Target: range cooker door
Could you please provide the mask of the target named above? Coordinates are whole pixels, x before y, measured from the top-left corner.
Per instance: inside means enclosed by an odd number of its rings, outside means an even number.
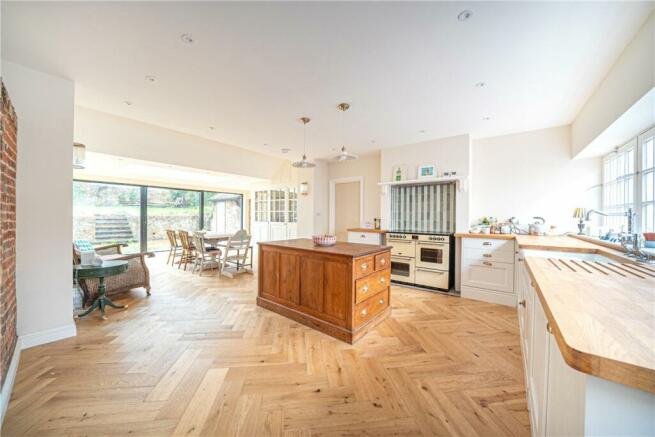
[[[391,256],[408,257],[415,258],[415,242],[411,240],[389,240],[388,243],[391,247]]]
[[[449,244],[441,243],[425,242],[421,241],[417,243],[416,254],[416,266],[430,269],[449,270]]]
[[[406,257],[402,256],[395,256],[391,255],[391,279],[397,281],[414,284],[415,280],[415,263],[413,258]]]
[[[448,290],[449,286],[449,272],[447,271],[435,270],[416,267],[415,272],[415,281],[416,285],[420,285],[430,287],[438,288]]]

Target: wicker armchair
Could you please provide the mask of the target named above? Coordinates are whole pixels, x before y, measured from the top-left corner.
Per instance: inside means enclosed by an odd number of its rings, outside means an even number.
[[[124,244],[114,244],[94,248],[96,251],[104,260],[124,260],[128,262],[128,271],[119,275],[107,277],[105,280],[106,294],[109,297],[126,292],[132,289],[141,287],[145,287],[148,297],[151,293],[150,278],[149,271],[145,262],[145,257],[154,257],[153,253],[145,253],[123,254],[121,248],[127,246]],[[80,279],[79,284],[84,294],[83,303],[85,307],[94,302],[98,294],[98,279]],[[73,244],[73,260],[74,264],[79,264],[80,260],[79,254]]]

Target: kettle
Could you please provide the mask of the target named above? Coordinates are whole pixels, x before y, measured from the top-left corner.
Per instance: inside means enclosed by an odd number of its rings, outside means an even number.
[[[541,217],[532,217],[535,221],[529,225],[529,233],[530,235],[534,235],[541,236],[546,235],[546,230],[545,219]]]

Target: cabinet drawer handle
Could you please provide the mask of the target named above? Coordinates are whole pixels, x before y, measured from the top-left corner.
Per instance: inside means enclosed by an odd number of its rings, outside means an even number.
[[[384,265],[385,263],[386,265],[386,260],[387,259],[383,258],[380,260],[380,264]]]
[[[483,246],[490,246],[493,244],[490,242],[483,242],[483,244],[482,242]]]
[[[519,263],[520,262],[523,262],[525,260],[522,258],[518,258]]]
[[[362,238],[366,238],[366,235],[365,234],[361,234],[360,237]]]
[[[362,317],[363,316],[366,316],[368,313],[367,309],[363,309],[361,312]]]
[[[362,289],[362,293],[367,293],[369,291],[369,287],[367,283]]]
[[[361,266],[362,271],[363,270],[366,270],[368,268],[368,264],[367,263],[363,263]]]
[[[519,303],[519,305],[525,308],[526,306],[526,302],[525,300],[521,300]]]
[[[490,254],[483,254],[483,257],[490,258],[493,256]]]
[[[384,277],[381,277],[379,281],[381,282],[379,283],[385,283],[385,281],[386,281]]]
[[[379,302],[380,305],[383,305],[384,303],[384,299],[380,299]]]
[[[492,266],[492,263],[487,261],[483,261],[483,264],[488,266]]]

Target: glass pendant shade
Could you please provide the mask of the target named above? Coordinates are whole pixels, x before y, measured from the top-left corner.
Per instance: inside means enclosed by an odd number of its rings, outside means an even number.
[[[85,169],[85,157],[86,145],[79,143],[74,143],[73,148],[73,169]]]
[[[308,160],[306,154],[306,124],[310,122],[310,118],[306,117],[302,117],[299,121],[303,124],[303,151],[302,160],[298,161],[292,163],[292,166],[296,168],[312,168],[316,165]]]

